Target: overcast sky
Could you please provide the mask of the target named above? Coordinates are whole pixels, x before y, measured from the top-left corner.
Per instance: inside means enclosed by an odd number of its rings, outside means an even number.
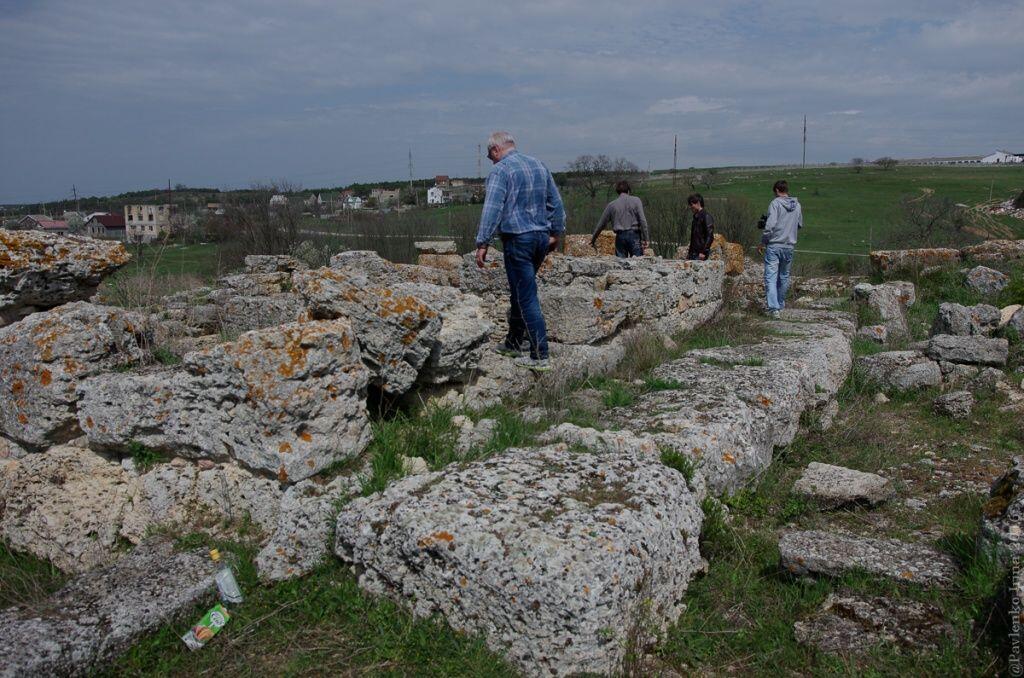
[[[1024,3],[896,0],[757,2],[526,0],[498,4],[468,0],[334,2],[313,0],[184,2],[172,0],[0,0],[0,202],[53,200],[69,196],[73,183],[84,196],[178,184],[227,188],[282,178],[310,187],[407,177],[410,146],[416,176],[477,174],[477,147],[492,129],[506,128],[518,137],[520,149],[539,157],[556,170],[583,152],[624,156],[646,169],[672,167],[672,134],[679,134],[680,166],[800,162],[801,116],[808,115],[808,162],[847,161],[852,157],[986,154],[998,148],[1024,153]]]

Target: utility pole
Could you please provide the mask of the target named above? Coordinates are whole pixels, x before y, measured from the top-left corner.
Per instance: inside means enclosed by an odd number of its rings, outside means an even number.
[[[802,164],[802,168],[805,168],[806,164],[806,152],[807,130],[807,118],[805,113],[803,123],[803,147]]]
[[[77,190],[75,185],[73,183],[73,193],[76,205],[76,211],[80,212],[80,202],[77,194]]]
[[[418,196],[415,191],[413,185],[413,163],[411,149],[410,145],[408,153],[409,184],[409,188],[412,193],[414,197],[414,202],[417,207],[418,205]]]
[[[676,181],[677,161],[678,139],[677,133],[674,137],[673,162],[672,178],[673,186]]]

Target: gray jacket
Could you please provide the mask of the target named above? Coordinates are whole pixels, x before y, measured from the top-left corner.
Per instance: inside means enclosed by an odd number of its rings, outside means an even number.
[[[798,231],[802,226],[802,210],[798,200],[789,196],[776,197],[769,205],[768,217],[762,238],[762,244],[794,247],[797,241]]]
[[[649,228],[644,212],[642,203],[640,199],[627,193],[623,193],[607,205],[596,227],[593,232],[592,239],[597,238],[598,234],[605,228],[610,220],[614,233],[633,230],[640,230],[642,235],[641,239],[645,242],[650,242]]]

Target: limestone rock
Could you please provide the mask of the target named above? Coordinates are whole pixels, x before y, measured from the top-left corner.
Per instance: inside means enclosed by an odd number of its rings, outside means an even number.
[[[1024,307],[1016,311],[1010,318],[1007,323],[1006,327],[1012,329],[1016,334],[1018,342],[1024,341]]]
[[[942,303],[939,308],[939,312],[931,331],[932,335],[942,334],[964,336],[974,335],[983,336],[989,336],[997,329],[1000,319],[1000,311],[992,306],[981,304],[969,307],[954,303]]]
[[[430,353],[418,376],[420,383],[438,384],[464,380],[468,374],[477,369],[493,329],[482,300],[475,295],[465,294],[454,288],[422,284],[413,287],[405,288],[437,312],[441,322],[440,330],[430,348]]]
[[[491,648],[505,653],[512,662],[534,674],[612,673],[620,667],[630,636],[642,643],[679,616],[689,579],[702,566],[697,542],[703,517],[697,502],[676,471],[629,454],[575,454],[558,446],[532,450],[516,449],[471,465],[400,480],[382,493],[350,502],[337,517],[336,553],[358,568],[363,589],[409,603],[418,617],[440,613],[455,630],[483,633]]]
[[[857,333],[858,338],[881,344],[885,344],[888,339],[888,328],[884,325],[872,325],[860,327]]]
[[[215,566],[204,549],[176,552],[171,541],[154,540],[140,546],[114,566],[78,577],[34,609],[10,608],[0,613],[0,655],[4,658],[0,676],[86,675],[101,669],[141,638],[213,598]]]
[[[415,249],[421,254],[448,255],[457,254],[457,246],[454,240],[441,240],[439,241],[418,241],[414,243]]]
[[[305,309],[304,299],[300,295],[286,292],[274,294],[257,296],[235,296],[228,299],[220,309],[220,326],[216,331],[222,331],[229,335],[235,335],[250,331],[299,321]]]
[[[955,561],[948,555],[925,545],[908,543],[892,539],[873,539],[846,534],[815,531],[794,531],[783,534],[779,544],[782,568],[795,575],[807,574],[837,576],[856,569],[902,582],[911,582],[927,586],[946,587],[951,585],[957,573]]]
[[[331,550],[330,538],[332,533],[337,503],[344,498],[358,494],[360,481],[354,477],[340,476],[326,484],[310,480],[305,480],[290,487],[284,492],[277,510],[276,529],[269,540],[256,556],[255,562],[260,578],[265,581],[280,581],[307,574],[320,565]]]
[[[603,230],[598,236],[595,250],[590,244],[591,236],[587,234],[573,234],[564,236],[564,255],[580,257],[597,256],[615,256],[615,234],[610,230]]]
[[[612,336],[626,320],[630,312],[638,303],[637,295],[626,292],[616,291],[597,292],[579,287],[546,288],[543,300],[543,311],[547,327],[549,340],[572,344],[591,344]]]
[[[955,391],[939,396],[934,400],[933,407],[936,413],[949,416],[955,419],[963,419],[969,417],[972,411],[975,402],[972,393],[965,391]]]
[[[1008,284],[1009,278],[1002,272],[983,266],[976,266],[967,272],[966,281],[967,286],[984,296],[991,296],[999,293]]]
[[[365,399],[369,374],[361,362],[353,331],[346,320],[334,320],[285,325],[251,332],[210,350],[186,355],[182,368],[139,374],[106,374],[89,379],[79,384],[79,421],[94,449],[125,450],[132,441],[157,451],[196,459],[231,460],[257,472],[276,475],[281,482],[294,482],[309,477],[330,464],[353,457],[365,448],[370,435]]]
[[[815,647],[822,652],[857,655],[869,652],[881,644],[896,645],[899,649],[917,651],[935,651],[943,640],[954,633],[953,627],[944,619],[941,609],[931,604],[908,600],[895,600],[884,597],[869,597],[851,594],[830,594],[821,608],[810,617],[794,624],[794,632],[798,642]]]
[[[946,361],[940,361],[939,366],[943,376],[943,381],[947,386],[956,387],[961,387],[967,384],[977,377],[979,370],[977,366],[953,363]]]
[[[857,365],[868,379],[886,389],[906,390],[939,385],[943,378],[938,364],[916,351],[889,351],[857,358]]]
[[[923,249],[895,250],[882,250],[870,252],[870,260],[876,271],[883,273],[901,270],[919,270],[930,267],[947,265],[958,263],[961,259],[961,254],[959,250],[946,248],[927,248]]]
[[[710,251],[710,259],[719,259],[725,262],[725,275],[736,276],[742,274],[744,269],[744,250],[742,244],[730,242],[723,236],[719,233],[715,233],[712,245]]]
[[[38,450],[70,440],[81,435],[76,416],[78,398],[75,389],[81,380],[101,372],[132,365],[143,358],[140,318],[120,309],[83,302],[74,302],[51,310],[34,314],[17,323],[0,329],[0,392],[4,397],[5,406],[0,408],[0,437],[5,437],[28,449]]]
[[[75,236],[63,236],[37,231],[9,231],[0,229],[0,326],[13,322],[33,312],[91,298],[102,280],[128,262],[130,258],[122,243]]]
[[[80,448],[54,447],[44,454],[34,454],[0,467],[0,537],[14,549],[27,552],[48,560],[63,571],[80,572],[113,562],[118,556],[120,528],[132,491],[121,466]]]
[[[873,286],[867,297],[867,303],[869,307],[875,310],[892,337],[906,337],[909,332],[906,316],[906,307],[914,302],[913,284],[908,283],[894,282]]]
[[[423,457],[411,457],[400,455],[398,456],[403,472],[407,475],[421,475],[429,472],[429,466]]]
[[[817,462],[811,462],[793,486],[793,492],[809,497],[824,508],[837,508],[850,505],[861,504],[875,506],[895,496],[895,491],[888,479],[875,474]]]
[[[990,338],[978,336],[935,335],[930,339],[927,352],[928,356],[936,360],[943,360],[956,363],[1000,366],[1005,365],[1008,357],[1008,341],[1003,338]]]
[[[1006,375],[998,368],[987,367],[980,370],[976,376],[969,382],[969,389],[975,392],[980,391],[994,391],[997,387],[999,383],[1005,381]]]
[[[455,449],[460,455],[464,455],[475,449],[485,446],[492,438],[498,427],[498,422],[494,419],[483,419],[475,423],[468,417],[462,416],[453,417],[453,423],[460,427]]]
[[[962,250],[963,256],[974,261],[993,263],[994,262],[1003,262],[1024,259],[1024,239],[1019,240],[990,240],[977,245],[967,247]]]
[[[1024,457],[1013,457],[1010,467],[993,481],[989,493],[989,498],[982,508],[980,539],[995,547],[1001,556],[1024,556],[1024,488]]]
[[[247,273],[256,274],[289,273],[294,271],[309,268],[306,264],[293,256],[287,255],[247,255],[244,260]]]
[[[399,394],[408,390],[415,382],[420,370],[430,356],[441,329],[441,320],[436,309],[432,308],[415,294],[417,286],[404,282],[390,287],[376,287],[367,278],[331,268],[323,268],[313,271],[299,271],[293,277],[296,289],[305,297],[314,318],[347,318],[352,324],[354,335],[358,341],[362,358],[373,375],[373,382],[387,393]]]
[[[1024,306],[1021,304],[1012,304],[999,310],[1000,315],[998,325],[998,329],[1001,329],[1009,324],[1014,317]],[[1021,327],[1024,327],[1024,316],[1022,314],[1020,322]]]
[[[291,285],[291,275],[284,272],[274,272],[270,273],[243,273],[224,276],[216,281],[220,288],[210,295],[214,301],[220,301],[222,297],[229,295],[256,296],[278,294],[288,291]]]

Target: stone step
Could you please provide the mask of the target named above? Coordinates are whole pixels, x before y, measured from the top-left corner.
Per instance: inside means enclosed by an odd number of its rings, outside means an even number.
[[[823,508],[830,509],[859,504],[874,506],[894,497],[896,493],[889,480],[873,473],[867,473],[839,466],[815,462],[811,462],[800,477],[794,484],[792,491],[810,498]]]
[[[782,567],[795,575],[820,575],[837,576],[856,570],[860,570],[901,582],[908,582],[934,587],[946,587],[952,584],[958,572],[955,561],[948,555],[929,546],[892,539],[875,539],[846,534],[820,531],[794,531],[783,534],[779,546]]]
[[[153,540],[143,544],[111,567],[92,571],[75,579],[40,605],[32,609],[10,608],[0,613],[0,677],[89,674],[126,650],[142,636],[188,612],[199,603],[213,600],[215,565],[203,549],[176,553],[170,540]],[[190,619],[181,625],[184,632]]]

